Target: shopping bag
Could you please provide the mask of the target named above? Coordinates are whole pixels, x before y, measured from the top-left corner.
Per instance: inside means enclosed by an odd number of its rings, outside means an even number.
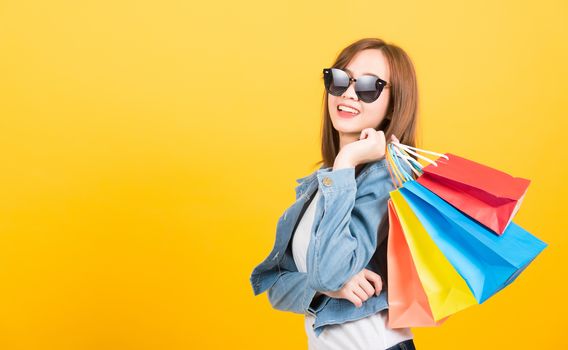
[[[399,190],[404,199],[425,229],[429,236],[467,283],[480,304],[515,280],[522,271],[540,254],[547,244],[537,238],[513,222],[508,227],[500,236],[496,235],[485,226],[456,209],[417,181],[406,181]]]
[[[501,171],[450,153],[445,153],[448,159],[442,158],[437,159],[435,164],[430,164],[422,168],[423,174],[416,180],[421,184],[460,210],[498,234],[503,233],[519,209],[530,183],[528,179],[514,177]]]
[[[423,288],[427,296],[434,320],[437,321],[478,303],[464,279],[459,274],[430,237],[401,193],[400,188],[390,192],[390,197],[400,223],[404,237],[411,253],[413,262]]]
[[[389,306],[388,310],[387,325],[390,328],[425,327],[441,325],[448,317],[444,318],[437,322],[435,321],[425,292],[413,262],[411,253],[404,237],[401,225],[394,208],[392,200],[388,200],[388,207],[389,229],[387,247],[388,293],[388,300]]]

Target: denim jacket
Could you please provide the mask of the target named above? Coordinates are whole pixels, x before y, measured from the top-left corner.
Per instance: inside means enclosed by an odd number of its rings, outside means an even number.
[[[335,298],[324,295],[314,299],[316,291],[337,291],[355,275],[365,268],[380,274],[386,286],[386,277],[381,274],[372,257],[378,244],[378,228],[382,217],[386,215],[389,192],[394,190],[385,158],[374,162],[367,163],[355,178],[355,168],[344,168],[335,170],[331,167],[321,167],[309,175],[296,180],[296,201],[286,209],[277,222],[275,243],[271,252],[252,272],[250,279],[254,294],[257,295],[267,290],[269,301],[274,309],[302,314],[308,313],[315,316],[314,331],[318,337],[326,325],[337,324],[366,317],[387,308],[387,288],[383,287],[379,295],[370,296],[358,309],[350,300]],[[318,188],[322,192],[317,205],[307,252],[307,272],[299,272],[293,259],[291,239],[299,221]]]

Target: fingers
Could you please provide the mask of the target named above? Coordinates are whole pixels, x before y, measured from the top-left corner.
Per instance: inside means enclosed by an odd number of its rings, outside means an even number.
[[[375,295],[375,289],[373,285],[364,277],[364,274],[361,274],[361,277],[358,282],[361,289],[362,288],[364,290],[367,296],[367,297],[371,297],[374,293]]]
[[[372,296],[373,294],[373,292],[369,295],[361,286],[357,285],[355,285],[352,290],[353,292],[362,302],[367,300],[371,294]]]
[[[393,134],[391,134],[391,141],[396,143],[400,143],[400,142],[397,137]]]
[[[342,290],[343,294],[343,298],[347,299],[353,303],[357,307],[361,307],[363,303],[375,294],[378,295],[382,289],[382,282],[380,276],[372,271],[364,269],[343,286]],[[370,282],[371,281],[375,287]]]
[[[382,290],[382,278],[376,273],[370,270],[366,269],[363,270],[364,274],[364,277],[375,285],[375,295],[379,295]]]
[[[374,138],[378,136],[379,137],[382,135],[384,139],[384,133],[382,130],[378,130],[378,131],[373,128],[366,128],[361,131],[360,137],[359,139],[361,140],[367,138]]]
[[[366,128],[362,130],[360,136],[360,140],[368,138],[373,136],[373,133],[376,131],[372,128]]]
[[[348,292],[346,296],[347,299],[351,302],[357,307],[361,307],[363,302],[359,296],[352,290],[353,291]]]

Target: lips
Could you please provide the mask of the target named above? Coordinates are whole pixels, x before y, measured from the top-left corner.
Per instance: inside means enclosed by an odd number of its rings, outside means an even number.
[[[339,117],[349,119],[355,118],[358,114],[352,114],[354,113],[338,110],[337,113]]]
[[[360,111],[356,108],[346,104],[341,104],[337,105],[336,109],[339,116],[343,118],[353,118],[360,114]]]
[[[337,109],[340,110],[341,110],[355,114],[355,115],[360,113],[360,110],[353,106],[348,105],[348,104],[341,103],[337,105]]]

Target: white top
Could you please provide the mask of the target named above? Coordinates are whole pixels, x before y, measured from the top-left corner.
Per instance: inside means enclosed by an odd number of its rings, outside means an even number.
[[[386,324],[387,310],[383,310],[377,313],[358,320],[350,321],[339,324],[327,325],[318,337],[312,327],[316,317],[305,313],[305,328],[308,340],[308,350],[377,349],[385,349],[405,340],[414,338],[410,328],[392,329],[388,328]],[[293,257],[299,271],[306,272],[306,258],[308,245],[311,237],[311,230],[315,215],[315,209],[321,195],[319,188],[314,198],[307,208],[300,220],[294,234],[292,244]]]

